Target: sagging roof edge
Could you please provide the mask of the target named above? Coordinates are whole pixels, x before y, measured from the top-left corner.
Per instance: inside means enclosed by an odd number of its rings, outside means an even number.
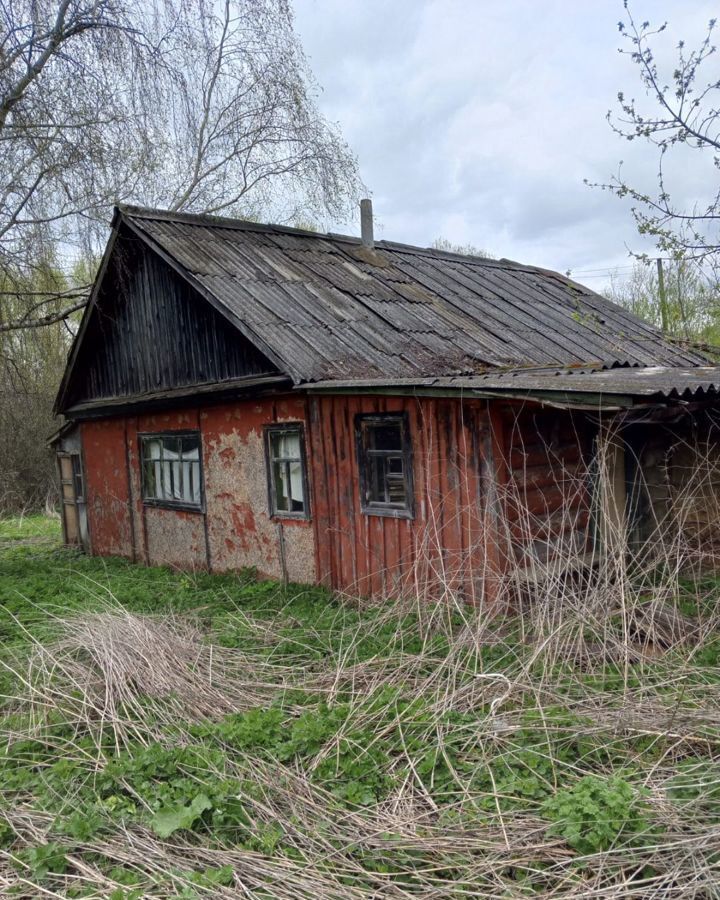
[[[293,380],[283,374],[272,375],[249,376],[231,381],[195,385],[132,396],[104,398],[75,405],[65,412],[66,424],[93,418],[110,417],[165,408],[187,407],[205,402],[212,403],[221,403],[234,400],[251,399],[269,394],[286,393],[293,388]]]
[[[183,407],[192,404],[214,404],[265,396],[288,391],[316,396],[370,395],[476,399],[513,403],[530,403],[545,407],[594,413],[615,413],[636,409],[688,405],[692,400],[704,403],[718,401],[720,394],[707,394],[685,398],[581,391],[543,390],[475,389],[464,386],[376,385],[361,387],[338,387],[331,385],[293,385],[290,379],[284,376],[260,376],[242,380],[160,392],[133,397],[111,398],[78,405],[67,411],[67,420],[47,442],[51,445],[77,423],[85,420],[117,416],[163,408]]]

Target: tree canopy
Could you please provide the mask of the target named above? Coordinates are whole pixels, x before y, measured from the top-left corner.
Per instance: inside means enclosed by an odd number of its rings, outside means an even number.
[[[27,284],[49,255],[59,262],[74,266],[78,258],[96,252],[105,234],[111,205],[117,202],[288,221],[328,216],[340,219],[360,192],[356,160],[335,126],[324,119],[316,104],[317,89],[295,33],[289,0],[45,0],[9,0],[0,6],[0,299],[0,330],[51,323],[84,305],[86,285],[71,284],[48,301],[47,295],[28,293]]]

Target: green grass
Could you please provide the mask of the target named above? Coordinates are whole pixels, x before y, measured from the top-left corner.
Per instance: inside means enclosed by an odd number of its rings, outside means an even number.
[[[0,519],[0,543],[12,541],[18,541],[36,538],[43,538],[54,541],[58,541],[61,530],[60,520],[37,514]]]
[[[253,898],[352,897],[582,896],[584,886],[618,896],[656,896],[692,871],[702,884],[717,882],[719,859],[708,836],[720,823],[720,738],[713,633],[690,664],[681,650],[631,668],[606,660],[595,666],[538,652],[517,621],[502,624],[503,640],[473,640],[484,622],[470,610],[342,603],[323,589],[257,580],[251,571],[222,577],[135,566],[125,560],[89,558],[59,545],[58,523],[37,518],[0,522],[0,738],[0,879],[4,896],[109,897],[116,900],[162,897],[240,896],[241,885]]]

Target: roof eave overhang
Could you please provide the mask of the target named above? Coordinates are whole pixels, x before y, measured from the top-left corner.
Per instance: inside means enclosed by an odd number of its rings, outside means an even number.
[[[249,376],[230,381],[186,386],[174,389],[123,397],[110,397],[77,404],[67,409],[65,415],[73,422],[91,419],[145,412],[157,409],[225,402],[229,400],[243,399],[291,389],[293,385],[292,381],[288,376],[271,374],[259,376]]]
[[[585,392],[517,390],[497,389],[479,389],[462,386],[443,386],[437,387],[427,384],[403,385],[381,384],[357,386],[333,386],[332,383],[325,382],[321,384],[303,384],[296,386],[296,390],[303,390],[312,394],[405,396],[432,397],[458,397],[519,402],[531,402],[556,408],[592,411],[618,411],[632,407],[638,400],[642,401],[647,398],[635,398],[631,395]]]

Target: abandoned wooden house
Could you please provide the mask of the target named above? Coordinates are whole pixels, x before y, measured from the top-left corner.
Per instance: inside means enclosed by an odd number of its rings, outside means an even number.
[[[56,407],[66,422],[54,440],[62,483],[65,539],[93,554],[125,556],[137,561],[221,572],[253,567],[263,575],[370,595],[399,594],[426,578],[446,578],[469,598],[479,598],[509,569],[534,572],[561,546],[585,553],[593,541],[593,463],[604,434],[614,433],[610,478],[616,512],[629,537],[642,538],[685,480],[691,454],[712,444],[719,372],[702,354],[672,342],[625,310],[560,274],[504,260],[474,258],[374,239],[366,214],[362,239],[204,216],[122,207],[115,211],[110,239],[60,387]]]

